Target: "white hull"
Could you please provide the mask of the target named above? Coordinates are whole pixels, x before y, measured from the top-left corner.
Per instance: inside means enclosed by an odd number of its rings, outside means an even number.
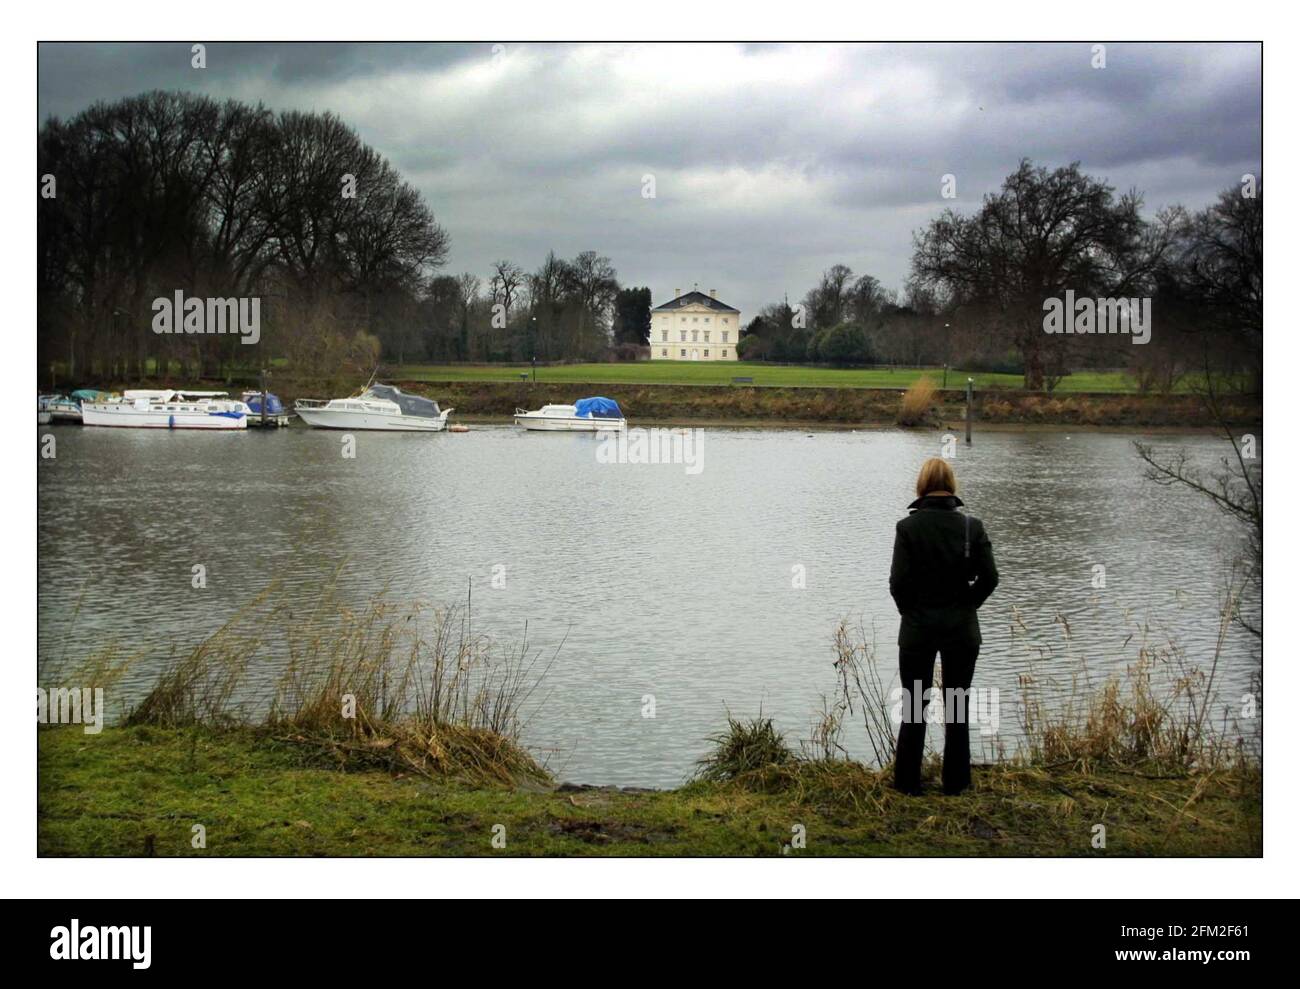
[[[38,425],[45,425],[51,423],[51,414],[47,411],[42,411],[38,410]]]
[[[200,411],[172,411],[153,409],[142,409],[127,403],[85,403],[82,408],[82,423],[87,426],[123,427],[127,428],[239,430],[246,429],[246,416],[236,413],[231,414]]]
[[[447,416],[452,410],[442,411],[439,417],[411,416],[321,408],[305,408],[300,405],[295,410],[298,416],[309,426],[328,429],[433,432],[445,431],[447,424]]]
[[[626,419],[604,419],[600,418],[548,416],[529,414],[516,414],[514,418],[515,424],[531,431],[573,431],[582,432],[615,431],[626,429]]]

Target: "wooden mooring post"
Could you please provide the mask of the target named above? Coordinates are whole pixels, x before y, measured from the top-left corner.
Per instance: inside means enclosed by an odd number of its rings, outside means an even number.
[[[972,439],[973,394],[973,378],[968,376],[966,394],[965,429],[965,441],[967,445],[971,445]]]

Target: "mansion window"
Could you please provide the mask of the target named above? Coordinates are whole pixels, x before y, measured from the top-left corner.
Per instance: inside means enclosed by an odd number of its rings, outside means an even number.
[[[699,336],[699,331],[695,329],[692,333],[692,342],[698,342]]]
[[[709,355],[709,350],[705,349],[703,352],[704,357],[707,358]]]
[[[662,342],[666,342],[668,337],[668,332],[666,329],[662,331]]]
[[[685,342],[686,338],[686,333],[685,329],[680,331],[681,342]]]
[[[667,348],[663,348],[662,350],[662,354],[663,358],[668,356],[668,352]]]
[[[721,356],[725,359],[728,355],[727,349],[723,349]]]
[[[705,342],[709,342],[710,336],[710,332],[705,330],[704,335],[704,340]]]
[[[723,330],[722,335],[722,342],[728,342],[728,331]]]
[[[685,348],[680,350],[680,354],[681,358],[686,356],[686,352]]]

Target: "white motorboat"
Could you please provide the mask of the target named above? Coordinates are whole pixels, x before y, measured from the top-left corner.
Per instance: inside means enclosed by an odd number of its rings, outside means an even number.
[[[516,409],[513,422],[527,430],[542,431],[605,431],[626,429],[626,421],[616,401],[602,397],[593,397],[578,400],[574,405],[548,404],[535,411]]]
[[[80,406],[76,399],[64,394],[38,395],[38,422],[40,413],[45,413],[49,416],[43,422],[64,423],[82,423],[82,414]]]
[[[168,390],[126,390],[121,397],[82,403],[82,422],[88,426],[177,429],[246,429],[249,409],[243,402],[230,399],[226,392]]]
[[[446,429],[448,417],[453,409],[440,410],[437,402],[420,396],[410,395],[393,386],[373,383],[358,396],[328,400],[299,399],[295,403],[295,413],[311,427],[332,429],[439,432]]]

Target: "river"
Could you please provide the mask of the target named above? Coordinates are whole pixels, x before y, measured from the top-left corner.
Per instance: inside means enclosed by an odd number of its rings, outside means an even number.
[[[476,426],[468,434],[356,434],[355,457],[345,459],[341,434],[304,428],[222,434],[55,427],[56,457],[39,461],[39,652],[49,667],[117,641],[145,651],[124,684],[141,691],[169,655],[214,630],[275,577],[286,600],[309,602],[340,563],[342,592],[358,601],[386,586],[390,595],[462,604],[472,580],[474,628],[506,643],[523,633],[541,650],[559,649],[524,737],[563,778],[603,784],[669,786],[680,783],[727,716],[771,715],[792,739],[806,738],[812,716],[835,685],[831,636],[841,618],[864,626],[892,671],[898,619],[886,589],[894,524],[905,512],[917,468],[943,442],[939,432],[710,428],[701,433],[697,466],[606,462],[593,435],[524,433],[507,426]],[[1145,479],[1131,441],[1144,438],[1211,466],[1228,448],[1220,436],[978,431],[972,447],[957,441],[953,461],[968,509],[986,521],[1003,581],[981,614],[985,640],[974,685],[1000,690],[1001,732],[1013,745],[1021,676],[1031,668],[1050,693],[1070,690],[1085,663],[1091,678],[1122,671],[1136,659],[1140,635],[1175,641],[1191,663],[1206,665],[1214,654],[1224,567],[1241,546],[1241,533],[1213,507],[1186,490],[1158,488]],[[1228,635],[1218,693],[1227,699],[1246,691],[1257,665],[1249,637],[1235,630]],[[844,742],[861,755],[861,728],[848,725]],[[205,567],[206,588],[191,587],[194,565]]]

